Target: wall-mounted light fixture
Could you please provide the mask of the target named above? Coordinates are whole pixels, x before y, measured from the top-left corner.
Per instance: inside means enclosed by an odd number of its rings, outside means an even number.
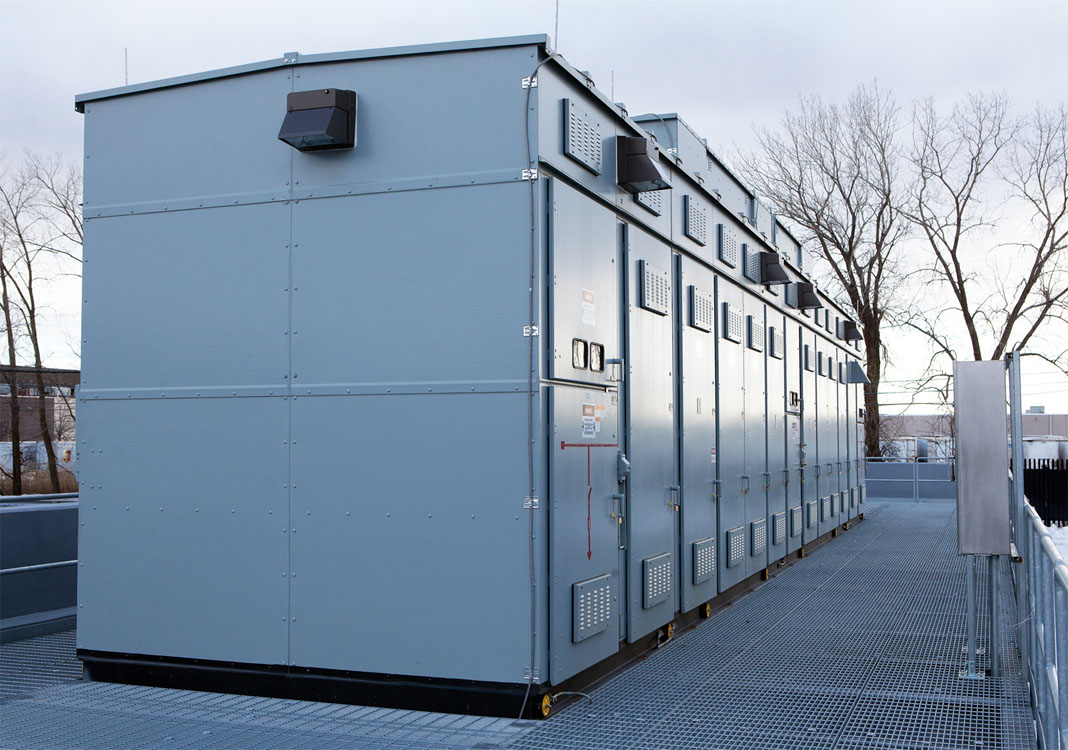
[[[355,135],[357,96],[356,91],[337,89],[319,89],[310,91],[294,92],[287,94],[287,112],[278,135],[278,139],[301,151],[307,151],[351,148],[355,147]]]

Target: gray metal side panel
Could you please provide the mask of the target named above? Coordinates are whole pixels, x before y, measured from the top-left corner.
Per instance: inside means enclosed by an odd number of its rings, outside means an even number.
[[[408,383],[426,384],[424,390],[457,382],[526,388],[526,342],[528,258],[526,252],[501,252],[502,245],[529,246],[529,184],[521,183],[423,190],[299,202],[293,210],[293,381],[295,393],[345,393],[353,387],[381,393]],[[338,231],[335,218],[341,215],[361,232],[352,238]],[[283,339],[284,324],[272,338]]]
[[[80,471],[85,481],[80,492],[80,513],[78,646],[85,649],[265,664],[285,664],[288,658],[289,541],[287,471],[288,403],[280,398],[195,398],[89,401],[79,403]],[[243,469],[254,460],[256,471]]]
[[[618,610],[620,602],[618,540],[618,522],[613,495],[619,491],[616,480],[617,434],[617,400],[614,393],[555,385],[551,389],[550,409],[553,432],[549,445],[550,465],[549,515],[551,540],[549,564],[550,580],[550,682],[555,684],[616,652],[620,638]],[[575,643],[575,622],[577,614],[573,609],[573,585],[606,574],[611,580],[610,610],[606,628]],[[584,429],[583,414],[592,408],[600,415],[601,429],[592,436]]]
[[[746,496],[746,523],[767,522],[768,510],[766,483],[767,460],[766,451],[767,447],[764,352],[753,350],[743,344],[744,360],[744,387],[745,473],[748,477],[749,492]],[[752,575],[767,567],[768,556],[766,548],[756,554],[750,549],[746,559],[746,575]],[[745,314],[753,316],[754,325],[764,326],[765,311],[763,302],[748,295],[745,300]]]
[[[692,261],[683,258],[681,277],[682,302],[681,329],[681,398],[679,410],[682,430],[681,460],[682,502],[680,523],[682,588],[681,611],[686,612],[717,595],[715,575],[695,577],[693,573],[695,549],[693,543],[717,535],[715,474],[716,435],[715,324],[710,333],[690,325],[692,299],[688,291],[691,285],[705,293],[714,294],[715,276],[711,271]],[[702,583],[693,585],[699,577]]]
[[[290,539],[291,663],[300,666],[520,683],[529,659],[529,593],[519,581],[526,581],[528,520],[522,501],[528,490],[524,443],[525,393],[299,397],[292,403],[292,502]],[[352,425],[343,437],[322,441],[324,425]],[[449,633],[449,648],[441,648],[441,633]]]
[[[838,448],[836,415],[837,397],[835,383],[826,376],[826,371],[821,375],[818,368],[818,354],[815,391],[818,404],[817,429],[818,496],[820,500],[820,516],[819,531],[821,535],[828,532],[838,525],[837,500],[838,483],[835,468]],[[816,350],[823,353],[824,367],[826,368],[829,348],[821,338],[816,336]]]
[[[785,514],[787,507],[787,484],[788,474],[786,453],[787,417],[785,410],[786,357],[779,359],[766,354],[766,404],[768,505],[769,530],[773,528],[772,518],[779,513]],[[776,545],[774,533],[768,533],[768,562],[780,560],[786,553],[787,533]],[[777,332],[782,332],[784,320],[782,314],[768,308],[768,327],[774,327]]]
[[[720,536],[718,575],[720,592],[745,579],[745,565],[729,565],[730,546],[726,536],[730,529],[746,527],[746,508],[742,477],[745,473],[744,433],[743,416],[745,403],[743,396],[743,344],[728,340],[724,335],[723,307],[725,303],[741,308],[742,291],[724,278],[717,279],[716,315],[717,365],[717,412],[718,422],[717,463],[719,496],[717,524]],[[744,532],[740,537],[744,539],[748,536]]]
[[[672,255],[666,245],[632,225],[628,225],[626,257],[628,271],[626,308],[628,319],[626,402],[628,417],[627,451],[632,467],[628,488],[628,554],[627,585],[628,641],[632,642],[670,621],[674,617],[678,577],[675,501],[678,497],[670,488],[676,484],[675,463],[673,348],[673,315],[660,315],[640,307],[641,261],[647,261],[662,269],[672,268]],[[644,560],[665,553],[672,554],[672,592],[664,601],[647,608],[643,607]]]

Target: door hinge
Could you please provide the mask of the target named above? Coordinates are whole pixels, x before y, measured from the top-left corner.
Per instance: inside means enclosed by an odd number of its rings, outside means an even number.
[[[523,336],[526,337],[538,336],[539,332],[539,326],[535,325],[525,325],[523,328]]]
[[[523,508],[526,509],[540,509],[540,502],[539,498],[535,497],[524,497]]]
[[[540,680],[540,670],[537,668],[530,668],[529,666],[523,668],[523,679],[526,681],[536,682]]]
[[[538,87],[538,80],[536,76],[531,77],[524,77],[521,82],[522,87],[523,89],[534,88]]]
[[[532,181],[538,179],[538,168],[532,168],[530,169],[523,169],[521,173],[521,179],[526,180]]]

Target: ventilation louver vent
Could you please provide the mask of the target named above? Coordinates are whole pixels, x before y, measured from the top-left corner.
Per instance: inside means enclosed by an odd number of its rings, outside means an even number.
[[[729,302],[723,302],[723,338],[736,343],[741,343],[743,334],[743,321],[742,314],[734,309]]]
[[[795,537],[802,533],[802,510],[801,505],[790,509],[790,533],[791,537]]]
[[[762,321],[749,314],[747,317],[747,327],[748,331],[747,342],[749,348],[758,351],[763,351],[765,335]]]
[[[707,209],[699,204],[691,195],[684,195],[685,212],[684,233],[689,237],[702,246],[707,245]]]
[[[766,551],[767,543],[767,519],[761,519],[750,524],[751,530],[751,556],[755,557],[762,554]]]
[[[695,328],[707,332],[714,331],[714,299],[712,295],[701,291],[695,286],[689,286],[691,316],[690,325]]]
[[[829,520],[833,513],[833,505],[831,497],[826,497],[821,499],[821,520],[825,521]]]
[[[742,243],[742,248],[744,260],[744,267],[743,272],[745,277],[750,280],[759,283],[761,280],[761,274],[760,251],[752,247],[747,243]]]
[[[565,139],[565,154],[584,166],[595,174],[602,174],[602,137],[598,126],[588,111],[579,106],[569,99],[564,99]]]
[[[663,316],[669,314],[671,306],[671,290],[669,278],[667,272],[656,267],[646,261],[641,261],[642,279],[641,307]]]
[[[745,550],[744,527],[737,527],[726,532],[727,554],[727,567],[730,568],[737,566],[744,558]]]
[[[729,228],[722,224],[717,224],[718,251],[719,259],[727,265],[733,268],[737,266],[738,258],[738,244],[736,236]]]
[[[785,299],[787,304],[790,308],[796,309],[798,305],[798,295],[796,283],[787,284]]]
[[[806,503],[807,527],[810,528],[815,528],[817,525],[817,500],[813,500]]]
[[[712,578],[715,573],[716,561],[715,537],[710,537],[693,543],[693,585],[698,585]]]
[[[786,538],[786,512],[780,512],[772,515],[772,545],[780,545]]]
[[[635,201],[654,214],[658,216],[662,215],[663,211],[663,191],[646,191],[633,194]]]
[[[579,642],[607,629],[612,615],[611,577],[606,574],[589,580],[573,584],[573,642]]]
[[[806,371],[812,372],[814,370],[810,346],[806,344],[803,350],[803,366]]]
[[[778,359],[782,359],[784,355],[785,345],[783,333],[774,327],[769,327],[769,346],[768,351],[771,357]]]
[[[670,553],[663,554],[643,560],[644,596],[644,608],[648,608],[667,600],[671,591],[672,566]]]

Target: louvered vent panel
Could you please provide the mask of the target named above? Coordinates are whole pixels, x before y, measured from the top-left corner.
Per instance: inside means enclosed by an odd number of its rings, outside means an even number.
[[[790,533],[791,537],[795,537],[802,533],[802,510],[801,505],[790,509]]]
[[[742,244],[744,259],[745,257],[744,276],[750,280],[759,283],[761,279],[760,258],[760,253],[758,249],[753,248],[747,243]]]
[[[692,327],[707,332],[714,331],[714,299],[712,295],[701,291],[695,286],[690,286],[691,318],[690,323]]]
[[[751,530],[751,556],[758,556],[762,554],[766,551],[767,541],[767,519],[761,519],[750,524]]]
[[[817,500],[813,500],[806,503],[807,527],[810,528],[815,528],[818,522],[817,515]]]
[[[783,359],[785,346],[783,333],[774,327],[769,327],[769,346],[768,350],[771,357],[778,359]]]
[[[573,584],[573,642],[579,642],[607,629],[612,615],[611,578],[607,574],[589,580]]]
[[[662,215],[663,211],[663,191],[647,191],[634,194],[635,201],[657,216]]]
[[[648,608],[667,600],[671,592],[672,567],[670,553],[663,554],[643,560],[644,594],[644,608]]]
[[[727,567],[732,568],[739,564],[744,558],[745,546],[744,531],[743,527],[737,527],[726,532],[727,554]]]
[[[785,297],[787,305],[796,310],[798,303],[797,283],[789,283],[786,288],[786,293]]]
[[[669,314],[671,307],[671,288],[668,273],[645,261],[642,261],[642,283],[641,306],[649,311],[662,315]]]
[[[699,204],[691,195],[684,195],[685,217],[684,230],[685,234],[696,242],[703,246],[707,244],[707,209]]]
[[[736,236],[729,228],[722,224],[717,224],[718,246],[718,254],[721,261],[732,268],[737,266],[738,258],[738,244]]]
[[[698,585],[712,578],[715,572],[716,558],[715,538],[711,537],[693,543],[693,585]]]
[[[747,343],[749,348],[758,351],[763,351],[765,335],[762,321],[749,314],[747,318],[748,339]]]
[[[785,512],[780,512],[772,515],[772,545],[778,545],[785,541],[787,522]]]
[[[736,343],[741,343],[743,334],[743,321],[742,314],[733,308],[728,302],[723,302],[723,338]]]
[[[564,113],[566,134],[565,141],[565,154],[596,174],[600,174],[602,170],[602,140],[598,124],[593,119],[589,112],[569,99],[565,99]]]

